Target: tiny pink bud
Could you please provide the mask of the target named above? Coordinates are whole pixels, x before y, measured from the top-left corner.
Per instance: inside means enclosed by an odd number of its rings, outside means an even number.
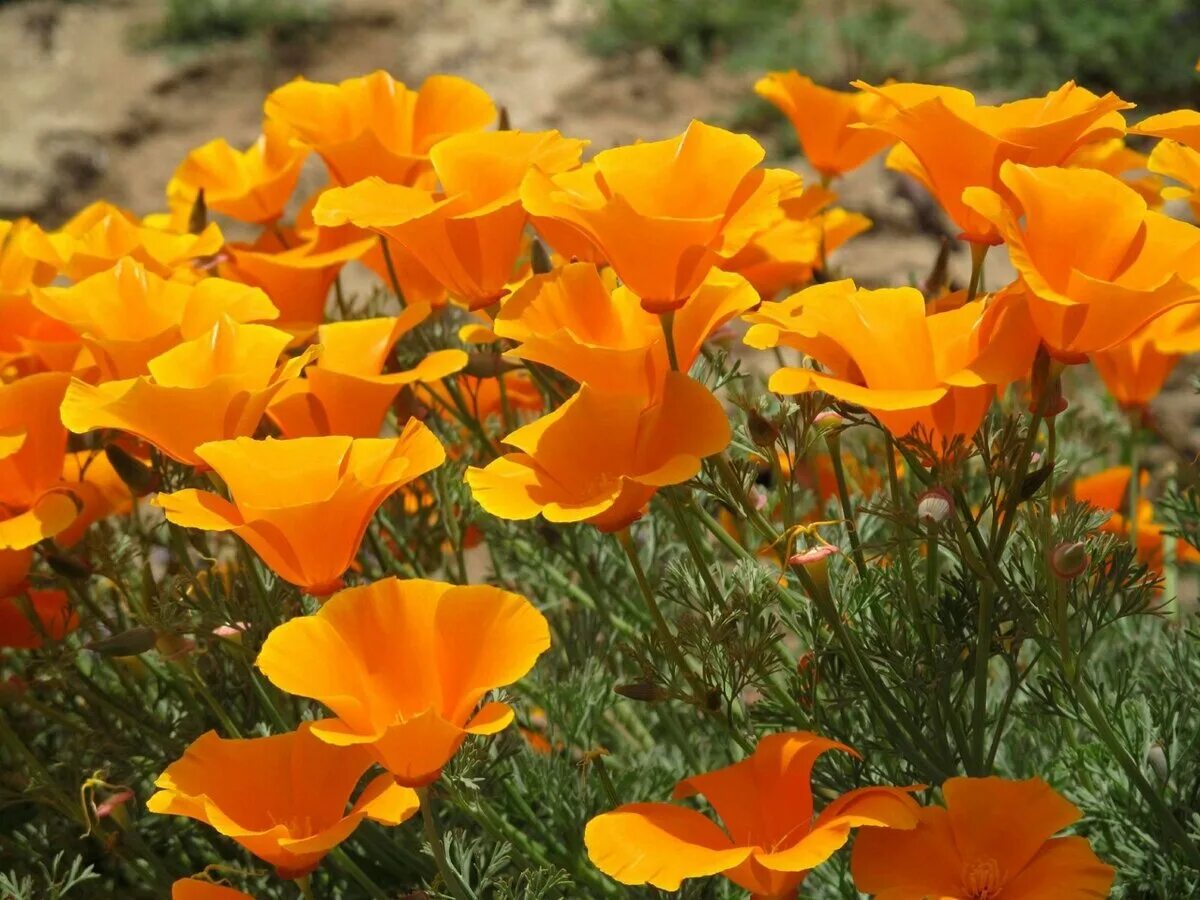
[[[831,410],[825,410],[818,414],[813,421],[814,425],[831,428],[841,425],[844,421],[843,417],[836,412]]]
[[[824,544],[793,554],[788,561],[790,565],[807,565],[819,562],[838,552],[838,548],[830,544]]]
[[[752,488],[750,492],[750,497],[755,509],[760,512],[767,506],[768,500],[766,492],[756,488]]]
[[[917,516],[919,521],[928,528],[936,528],[948,520],[954,510],[953,498],[948,490],[940,486],[936,486],[924,492],[918,497],[917,510]]]
[[[244,632],[250,628],[249,623],[240,622],[229,624],[225,624],[217,627],[212,630],[212,634],[218,637],[239,640]]]
[[[1090,560],[1085,543],[1079,541],[1059,544],[1051,553],[1050,561],[1053,572],[1061,579],[1072,579],[1079,576],[1086,570]]]
[[[113,814],[116,809],[134,797],[132,790],[125,789],[115,793],[107,798],[95,807],[97,818],[104,818]]]

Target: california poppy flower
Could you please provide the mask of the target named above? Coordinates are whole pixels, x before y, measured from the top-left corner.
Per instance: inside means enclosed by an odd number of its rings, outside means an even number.
[[[954,777],[941,786],[946,805],[917,808],[915,829],[869,829],[857,835],[850,866],[859,891],[890,900],[920,900],[927,897],[962,898],[993,898],[1003,900],[1042,896],[1074,900],[1108,897],[1115,870],[1099,860],[1084,837],[1052,837],[1081,818],[1079,810],[1038,777],[1018,782],[994,777],[976,778]]]
[[[1087,144],[1081,147],[1064,162],[1065,167],[1098,169],[1120,179],[1139,193],[1152,209],[1160,207],[1163,201],[1163,184],[1151,157],[1128,146],[1123,138],[1113,138],[1105,141]]]
[[[24,293],[32,286],[49,284],[57,272],[54,267],[29,255],[26,249],[24,236],[28,233],[36,233],[41,230],[28,217],[15,220],[0,219],[0,295]]]
[[[1143,408],[1157,396],[1170,373],[1185,354],[1200,351],[1200,304],[1187,304],[1169,310],[1151,321],[1129,338],[1107,349],[1090,354],[1090,358],[1111,396],[1122,406],[1128,408]]]
[[[503,702],[479,703],[489,691],[511,684],[526,674],[550,644],[548,623],[526,598],[486,585],[457,586],[433,581],[390,578],[337,593],[314,615],[294,618],[270,632],[256,663],[270,681],[283,691],[321,701],[336,715],[312,724],[313,734],[333,745],[367,748],[401,785],[421,786],[433,781],[469,734],[491,735],[510,725],[514,711]]]
[[[454,134],[482,131],[496,119],[496,108],[485,92],[475,84],[455,76],[437,75],[427,78],[416,92],[380,70],[365,76],[348,79],[336,85],[312,82],[299,78],[273,91],[264,102],[267,117],[288,125],[302,142],[316,150],[324,161],[334,182],[344,186],[375,175],[393,184],[414,185],[429,171],[429,151],[440,141]]]
[[[145,375],[148,361],[183,341],[210,331],[224,316],[241,323],[275,319],[279,312],[260,289],[217,278],[207,278],[196,284],[161,278],[133,259],[124,259],[109,269],[69,286],[40,288],[34,293],[34,303],[41,311],[65,323],[78,332],[98,367],[100,381]]]
[[[1145,200],[1133,189],[1104,172],[1086,169],[1034,168],[1006,162],[999,177],[1012,201],[987,188],[970,188],[963,200],[996,227],[1008,246],[1009,255],[1028,294],[1028,306],[1034,324],[1047,348],[1066,359],[1115,345],[1173,306],[1200,300],[1200,287],[1188,282],[1200,280],[1200,229],[1147,208]]]
[[[0,294],[0,368],[21,377],[32,373],[50,371],[71,371],[75,366],[82,348],[81,337],[68,325],[50,316],[35,306],[30,293],[26,291],[18,294]]]
[[[916,288],[863,290],[846,280],[810,287],[780,302],[766,303],[745,318],[753,324],[744,341],[759,350],[784,345],[798,350],[822,365],[823,371],[804,367],[782,367],[770,376],[769,390],[785,394],[822,391],[844,402],[864,407],[897,437],[922,427],[937,449],[938,441],[974,435],[998,387],[1029,374],[1037,344],[1024,311],[1017,303],[974,303],[927,315],[925,299]]]
[[[91,524],[112,515],[128,513],[133,508],[133,494],[114,468],[105,453],[98,451],[76,451],[65,453],[60,485],[75,501],[79,508],[69,528],[54,537],[60,546],[70,546],[79,541]]]
[[[26,579],[32,564],[33,554],[31,549],[26,548],[19,550],[6,550],[0,549],[0,597],[12,596],[25,590],[27,586]]]
[[[32,507],[44,493],[58,483],[68,435],[59,417],[59,407],[70,381],[69,374],[55,372],[32,375],[7,384],[0,383],[0,510],[20,511]]]
[[[640,299],[625,286],[612,286],[592,263],[574,263],[530,279],[502,306],[493,325],[496,334],[519,344],[509,355],[548,366],[598,391],[656,395],[670,366],[662,327],[657,316],[643,310]],[[676,316],[672,327],[680,371],[686,372],[705,342],[719,327],[759,303],[758,295],[742,276],[713,270]]]
[[[1161,194],[1163,200],[1186,200],[1191,208],[1193,219],[1200,220],[1200,150],[1172,140],[1162,140],[1151,151],[1147,165],[1151,171],[1181,183],[1178,185],[1170,185],[1163,188]]]
[[[1180,109],[1147,117],[1128,129],[1132,134],[1157,137],[1177,142],[1200,151],[1200,112],[1189,109]]]
[[[811,79],[792,70],[785,72],[772,72],[761,78],[754,85],[755,92],[773,104],[788,117],[795,130],[806,159],[826,180],[839,176],[861,165],[877,153],[893,143],[896,139],[884,132],[850,127],[877,118],[884,110],[886,102],[870,93],[838,91],[817,84]]]
[[[337,226],[348,222],[380,233],[404,246],[447,290],[452,298],[472,309],[488,307],[505,295],[520,253],[527,217],[517,193],[523,177],[533,166],[551,173],[577,166],[585,142],[563,138],[557,131],[539,132],[509,131],[460,135],[442,141],[430,151],[430,159],[441,186],[440,192],[387,183],[375,177],[349,187],[332,189],[322,194],[312,214],[318,225]]]
[[[541,515],[549,522],[589,522],[604,531],[617,531],[636,519],[659,487],[682,483],[699,473],[702,459],[725,449],[732,437],[729,423],[721,404],[705,387],[681,372],[667,372],[660,396],[654,401],[636,394],[610,394],[585,386],[556,410],[506,436],[505,442],[519,452],[506,454],[482,468],[469,468],[465,477],[477,501],[489,514],[518,521]]]
[[[754,139],[693,120],[684,133],[669,140],[639,143],[603,151],[583,167],[555,175],[535,168],[525,177],[520,198],[539,228],[542,220],[556,222],[590,242],[650,313],[661,313],[681,307],[715,265],[739,251],[756,231],[783,215],[778,206],[780,192],[796,190],[798,177],[768,179],[767,171],[757,168],[766,153]]]
[[[189,465],[203,465],[196,449],[202,444],[254,434],[270,400],[284,385],[298,377],[303,368],[317,353],[316,347],[279,365],[279,356],[292,339],[287,332],[262,324],[239,324],[224,317],[208,331],[149,360],[148,375],[93,385],[75,378],[66,392],[61,411],[62,422],[73,432],[84,433],[102,428],[114,429],[138,436],[174,459]]]
[[[962,231],[963,239],[983,244],[998,244],[1002,238],[994,222],[964,201],[963,193],[966,188],[979,187],[1004,192],[1000,169],[1007,160],[1032,166],[1059,166],[1083,145],[1125,135],[1125,121],[1120,111],[1133,107],[1110,92],[1100,97],[1070,81],[1044,97],[1023,99],[996,106],[978,105],[971,92],[951,87],[900,83],[874,87],[858,80],[854,85],[885,100],[887,112],[875,118],[870,127],[901,142],[889,153],[888,165],[922,183]]]
[[[427,305],[410,305],[397,317],[366,319],[329,323],[319,327],[317,338],[321,351],[314,366],[308,369],[304,378],[284,384],[270,404],[269,414],[287,438],[334,434],[355,437],[376,437],[389,409],[403,385],[438,380],[462,369],[467,363],[467,353],[458,349],[437,350],[425,355],[417,365],[404,371],[382,374],[395,344],[400,338],[427,318],[431,310]]]
[[[357,439],[341,436],[256,441],[245,437],[199,445],[195,454],[221,477],[233,498],[232,502],[218,495],[193,489],[158,495],[154,502],[165,510],[167,519],[176,525],[212,531],[231,531],[247,543],[280,577],[320,597],[340,587],[340,578],[352,562],[375,511],[392,493],[442,464],[446,454],[431,430],[411,419],[398,437],[387,439]]]
[[[201,878],[183,878],[175,881],[172,886],[171,900],[253,900],[250,895],[230,887],[217,884]]]
[[[41,647],[46,639],[60,641],[78,626],[78,616],[71,607],[68,595],[62,590],[32,590],[26,592],[23,597],[7,596],[0,598],[0,647],[16,649],[36,649]],[[29,618],[31,613],[36,619],[36,623]]]
[[[585,828],[585,842],[590,860],[604,873],[627,885],[649,884],[672,892],[686,879],[721,874],[758,898],[791,898],[810,870],[828,859],[847,842],[853,829],[913,828],[919,808],[904,788],[864,787],[842,794],[816,815],[810,781],[814,763],[821,753],[834,749],[858,755],[849,747],[806,731],[775,733],[761,738],[752,756],[732,765],[678,782],[671,797],[676,800],[702,795],[720,820],[720,825],[702,813],[681,805],[653,802],[626,804],[592,819]]]
[[[335,747],[313,736],[311,723],[303,723],[294,733],[247,739],[223,739],[210,730],[191,744],[181,758],[170,764],[154,783],[159,789],[146,803],[152,813],[183,816],[206,823],[276,869],[281,878],[295,879],[313,872],[327,853],[350,836],[364,818],[393,826],[412,816],[420,808],[415,792],[398,784],[384,773],[371,780],[348,811],[350,796],[371,763],[370,754],[358,747]]]
[[[259,138],[247,150],[239,151],[219,137],[191,151],[176,170],[168,186],[168,195],[191,208],[200,190],[204,190],[204,201],[207,208],[245,222],[258,223],[272,222],[279,219],[294,189],[309,150],[291,139],[291,132],[280,123],[268,120]]]

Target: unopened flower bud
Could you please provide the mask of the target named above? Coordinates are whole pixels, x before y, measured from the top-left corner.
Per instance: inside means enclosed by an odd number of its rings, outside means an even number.
[[[823,561],[838,551],[838,548],[831,544],[822,544],[794,554],[788,559],[789,565],[803,565],[805,566]]]
[[[479,378],[493,378],[517,367],[516,365],[497,353],[489,351],[473,352],[468,355],[468,361],[463,370],[465,374]]]
[[[841,425],[844,421],[843,417],[833,410],[825,410],[817,415],[813,420],[813,424],[821,428],[830,429]]]
[[[936,486],[924,492],[919,496],[917,504],[917,516],[920,523],[929,529],[936,529],[948,520],[954,511],[954,504],[953,499],[949,491],[943,487]]]
[[[1168,760],[1166,754],[1165,749],[1160,742],[1154,741],[1150,746],[1147,752],[1147,762],[1160,782],[1165,783],[1169,780],[1170,773]]]
[[[146,627],[137,627],[99,640],[93,641],[84,646],[88,649],[105,656],[135,656],[154,648],[157,642],[157,635],[154,629]]]
[[[1051,567],[1054,573],[1061,579],[1072,579],[1079,576],[1086,570],[1090,560],[1085,543],[1077,541],[1059,544],[1053,551],[1050,558]]]
[[[670,696],[669,691],[659,685],[644,681],[614,686],[614,691],[624,697],[638,701],[654,703],[663,701]]]
[[[76,580],[86,580],[92,575],[93,570],[87,563],[75,557],[56,552],[51,552],[46,555],[45,559],[50,568],[57,574],[65,578]]]
[[[116,444],[110,444],[105,447],[105,454],[109,463],[123,483],[137,496],[143,496],[157,490],[159,486],[157,473],[150,467],[142,463]]]
[[[532,271],[536,275],[549,273],[553,268],[553,263],[549,252],[544,243],[540,240],[536,238],[531,242],[530,255],[530,263]]]
[[[758,446],[765,449],[773,447],[779,437],[779,428],[767,418],[755,410],[750,410],[747,414],[747,431],[752,441]]]

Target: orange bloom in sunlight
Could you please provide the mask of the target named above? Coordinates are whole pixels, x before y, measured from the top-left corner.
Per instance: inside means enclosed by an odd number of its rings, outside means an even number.
[[[1070,81],[1044,97],[1024,99],[996,106],[978,105],[970,92],[952,87],[902,83],[873,87],[859,80],[853,84],[885,100],[890,111],[876,118],[870,125],[901,142],[889,153],[888,166],[909,175],[926,187],[961,230],[964,239],[985,244],[999,243],[1002,238],[993,222],[963,201],[964,189],[980,187],[1003,191],[1000,175],[1002,165],[1009,160],[1033,166],[1059,166],[1082,146],[1125,135],[1125,121],[1119,111],[1133,107],[1110,92],[1100,97]]]
[[[373,175],[395,184],[414,185],[429,171],[429,151],[440,141],[457,133],[482,131],[496,119],[496,108],[482,88],[456,76],[437,75],[427,78],[416,92],[380,70],[366,76],[348,79],[336,85],[312,82],[299,78],[273,91],[265,101],[265,115],[290,127],[302,142],[316,150],[325,162],[333,181],[345,186]]]
[[[793,347],[821,364],[824,371],[800,367],[781,367],[770,376],[769,390],[786,395],[820,390],[839,400],[868,409],[894,436],[904,436],[919,426],[927,431],[934,445],[958,436],[974,435],[999,387],[1029,374],[1037,344],[1022,307],[1016,302],[969,303],[943,312],[927,314],[924,296],[914,288],[864,290],[846,280],[810,287],[778,303],[767,303],[745,318],[753,324],[744,341],[759,350],[780,346]]]
[[[855,124],[872,121],[886,112],[886,101],[869,93],[836,91],[817,84],[809,78],[792,70],[787,72],[773,72],[759,79],[754,86],[755,92],[773,104],[788,117],[796,132],[806,159],[826,179],[837,177],[861,165],[877,153],[894,142],[895,138],[883,132],[850,127]]]
[[[1186,200],[1191,208],[1193,219],[1200,220],[1200,150],[1171,140],[1164,140],[1159,142],[1151,152],[1147,165],[1151,171],[1181,183],[1182,186],[1172,185],[1163,188],[1161,194],[1163,200]]]
[[[59,407],[71,377],[64,373],[43,373],[0,385],[0,510],[26,510],[59,481],[68,436],[59,417]]]
[[[1151,209],[1160,207],[1164,198],[1162,180],[1157,174],[1152,158],[1127,146],[1122,138],[1114,138],[1106,141],[1084,145],[1064,162],[1065,167],[1098,169],[1120,179],[1140,194]]]
[[[156,496],[154,503],[164,508],[168,521],[180,526],[220,532],[231,531],[247,543],[277,575],[319,597],[337,589],[343,572],[352,564],[370,520],[380,505],[397,490],[442,464],[446,454],[434,434],[421,423],[411,419],[396,439],[353,439],[342,436],[257,441],[245,438],[202,444],[195,453],[223,479],[234,502],[212,493],[191,489]]]
[[[199,191],[203,189],[206,208],[243,221],[255,223],[270,222],[279,219],[294,189],[309,150],[291,141],[289,131],[277,122],[267,121],[258,140],[245,151],[238,151],[223,139],[216,139],[191,151],[176,170],[167,190],[177,203],[191,207]]]
[[[757,168],[766,153],[754,139],[693,120],[684,133],[669,140],[641,143],[602,151],[586,166],[556,175],[534,168],[521,187],[521,200],[535,221],[548,220],[592,243],[626,286],[641,298],[645,309],[656,314],[678,308],[694,293],[713,266],[737,253],[753,234],[783,215],[777,202],[785,192],[795,191],[801,181],[795,175],[768,178],[768,171]]]
[[[257,664],[270,681],[285,692],[319,700],[337,716],[313,723],[313,735],[332,744],[367,748],[401,785],[421,786],[435,780],[469,734],[494,735],[513,721],[513,709],[501,702],[480,703],[487,693],[521,679],[550,645],[549,627],[543,615],[523,597],[486,585],[457,586],[433,581],[388,579],[339,592],[314,615],[295,618],[275,628],[264,643]]]
[[[184,878],[173,882],[171,900],[253,900],[250,895],[236,889],[197,878]]]
[[[224,317],[208,331],[148,361],[149,376],[91,384],[74,378],[65,396],[61,411],[62,422],[73,432],[83,433],[102,428],[116,429],[138,436],[174,459],[189,465],[203,465],[196,449],[202,444],[254,434],[269,402],[283,386],[297,378],[305,365],[317,354],[316,348],[277,365],[280,355],[291,340],[289,333],[266,325],[238,324]]]
[[[1050,350],[1066,357],[1108,348],[1132,335],[1153,318],[1179,304],[1200,300],[1200,288],[1188,281],[1200,279],[1200,229],[1151,210],[1136,191],[1104,172],[1085,169],[1035,168],[1006,163],[999,176],[1013,199],[1011,206],[996,191],[973,187],[963,199],[998,228],[1028,294],[1028,305],[1035,327]]]
[[[0,597],[10,596],[24,591],[27,587],[26,578],[32,563],[33,555],[32,550],[25,548],[20,550],[6,550],[0,549]]]
[[[124,259],[111,268],[68,287],[50,287],[37,290],[33,300],[38,309],[77,330],[99,369],[100,381],[145,375],[150,360],[181,342],[207,333],[223,316],[242,323],[274,319],[279,313],[261,290],[222,279],[208,278],[196,284],[162,279],[132,259]]]
[[[446,139],[431,149],[430,158],[441,185],[441,191],[430,191],[368,178],[350,187],[332,189],[321,195],[312,214],[319,225],[334,226],[349,223],[376,231],[404,246],[454,298],[472,309],[488,307],[505,295],[522,249],[522,235],[528,218],[517,193],[523,177],[533,167],[552,173],[577,166],[585,142],[564,138],[557,132],[527,132],[507,131],[461,135]]]
[[[623,285],[610,288],[610,281],[590,263],[574,263],[530,279],[503,304],[493,326],[496,335],[518,342],[510,356],[545,365],[600,392],[657,395],[670,368],[662,325],[658,317],[643,310],[640,299]],[[714,270],[675,316],[673,330],[680,370],[686,372],[707,338],[722,325],[759,303],[759,297],[743,277]]]
[[[1169,310],[1151,321],[1132,336],[1108,349],[1091,354],[1090,358],[1112,397],[1126,408],[1144,407],[1157,395],[1175,366],[1185,354],[1200,351],[1200,304],[1189,304]]]
[[[191,744],[181,758],[169,765],[154,783],[159,789],[146,803],[152,813],[183,816],[206,823],[276,869],[280,878],[297,879],[313,871],[328,852],[350,836],[364,818],[394,826],[412,816],[420,808],[415,792],[399,785],[384,773],[371,780],[347,812],[349,799],[371,762],[370,754],[358,747],[335,747],[314,737],[310,723],[303,723],[294,733],[248,739],[223,739],[210,730]]]
[[[913,828],[919,808],[904,788],[864,787],[844,793],[815,815],[810,779],[817,756],[832,748],[858,755],[847,746],[805,731],[777,733],[761,738],[752,756],[732,765],[678,782],[671,798],[677,800],[703,795],[723,825],[686,806],[655,802],[629,803],[589,820],[584,832],[589,859],[603,872],[626,885],[649,884],[668,891],[679,890],[682,880],[721,874],[759,899],[792,897],[809,871],[827,860],[849,840],[852,829]]]
[[[53,371],[69,371],[76,365],[82,346],[80,337],[70,326],[48,315],[36,307],[29,292],[17,294],[0,294],[0,371],[6,370],[19,377],[36,372]]]
[[[1098,859],[1085,838],[1052,836],[1081,818],[1079,810],[1038,777],[1018,782],[995,777],[977,778],[954,777],[941,786],[946,805],[917,808],[918,825],[910,830],[872,829],[858,834],[853,851],[851,868],[857,890],[890,900],[921,900],[928,897],[1009,900],[1039,897],[1072,900],[1108,897],[1115,871]]]
[[[1129,538],[1131,530],[1129,511],[1129,484],[1131,469],[1127,466],[1115,466],[1090,476],[1079,478],[1074,482],[1074,495],[1077,500],[1088,503],[1098,509],[1112,511],[1112,516],[1099,528],[1103,532]],[[1161,575],[1164,567],[1164,540],[1169,540],[1162,525],[1154,521],[1153,505],[1144,495],[1150,474],[1142,470],[1139,474],[1139,494],[1136,515],[1136,547],[1138,559],[1156,574]],[[1176,558],[1181,561],[1200,562],[1200,553],[1180,537],[1175,544]]]
[[[560,408],[509,434],[504,442],[520,451],[496,459],[483,468],[469,468],[465,476],[477,502],[489,513],[501,518],[521,520],[541,515],[549,522],[589,522],[604,531],[620,530],[639,516],[658,488],[686,481],[699,473],[702,459],[725,449],[732,437],[729,423],[719,401],[701,384],[679,372],[668,372],[659,399],[651,401],[636,394],[606,394],[585,385]]]
[[[60,641],[78,626],[78,615],[72,610],[67,592],[59,590],[31,590],[22,597],[8,596],[0,598],[0,648],[25,649],[39,649],[46,639]],[[36,621],[30,620],[30,613]]]
[[[331,434],[358,437],[376,437],[394,399],[404,385],[438,380],[462,369],[467,363],[467,353],[458,349],[437,350],[425,355],[414,368],[382,375],[396,341],[428,317],[431,309],[426,305],[410,305],[397,317],[334,322],[320,326],[317,339],[321,349],[316,364],[308,369],[304,379],[286,383],[270,405],[269,414],[287,438]]]
[[[224,240],[218,225],[211,223],[199,234],[165,230],[140,222],[130,213],[102,201],[87,207],[55,232],[47,233],[35,227],[22,235],[22,247],[28,255],[77,281],[107,270],[124,257],[131,256],[157,276],[168,277],[177,271],[184,272],[193,261],[214,255],[221,249]]]
[[[25,247],[26,235],[40,233],[38,226],[26,217],[11,221],[0,219],[0,295],[24,293],[32,286],[46,284],[53,280],[56,273],[53,267],[30,256]]]
[[[1147,117],[1129,129],[1130,133],[1161,138],[1180,143],[1200,151],[1200,112],[1189,109],[1181,109]]]

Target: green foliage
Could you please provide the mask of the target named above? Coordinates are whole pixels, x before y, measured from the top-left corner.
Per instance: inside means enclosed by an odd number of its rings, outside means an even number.
[[[329,12],[326,0],[162,0],[164,9],[162,20],[156,31],[155,41],[163,44],[196,45],[216,41],[244,38],[266,33],[285,40],[324,25],[328,20]]]

